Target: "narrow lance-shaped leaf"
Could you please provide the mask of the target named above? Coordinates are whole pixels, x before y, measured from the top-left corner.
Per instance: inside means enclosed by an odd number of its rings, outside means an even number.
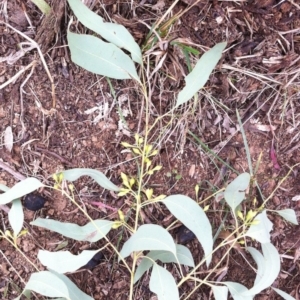
[[[105,236],[111,229],[113,222],[105,220],[97,220],[90,222],[83,226],[80,226],[76,224],[70,223],[64,223],[50,219],[46,219],[38,218],[29,224],[42,227],[61,234],[65,236],[73,239],[78,241],[82,241],[95,242],[99,240]]]
[[[142,56],[140,48],[132,36],[129,32],[124,26],[114,23],[104,22],[102,18],[91,10],[79,0],[68,0],[71,8],[75,15],[82,24],[100,35],[106,40],[114,44],[119,47],[127,50],[131,53],[133,60],[140,64],[142,63]]]
[[[189,249],[185,246],[176,244],[176,257],[172,252],[158,250],[150,251],[142,260],[135,272],[134,279],[134,283],[135,283],[141,278],[144,273],[150,269],[153,263],[153,261],[155,261],[159,260],[164,263],[175,263],[179,262],[180,264],[192,267],[194,267],[194,261],[191,253]]]
[[[269,220],[266,214],[266,210],[264,210],[254,218],[253,223],[248,230],[245,235],[255,239],[261,243],[269,243],[270,241],[270,231],[271,231],[273,227],[273,223]]]
[[[178,289],[176,285],[176,283],[171,273],[162,267],[154,263],[149,285],[150,290],[156,294],[157,294],[158,300],[179,300],[179,294]]]
[[[31,0],[41,11],[43,14],[47,15],[51,12],[51,8],[47,3],[45,0]]]
[[[249,185],[250,181],[250,174],[248,173],[242,173],[233,180],[226,188],[224,192],[224,197],[227,203],[231,208],[234,213],[236,208],[244,199],[245,197],[245,192]]]
[[[298,225],[297,217],[295,211],[292,209],[285,209],[281,210],[276,210],[275,212],[285,219],[286,220],[296,225]]]
[[[63,274],[56,273],[55,271],[51,271],[51,273],[58,277],[60,280],[64,282],[68,289],[70,297],[71,300],[94,300],[94,299],[83,292],[66,276]]]
[[[213,243],[212,230],[211,225],[204,211],[195,201],[188,197],[184,195],[172,195],[160,201],[165,204],[172,214],[186,226],[190,230],[194,233],[201,244],[203,248],[206,258],[207,266],[211,260],[211,255],[213,247]]]
[[[165,250],[170,252],[176,255],[176,247],[172,237],[167,230],[158,225],[150,224],[146,224],[139,227],[137,231],[132,235],[128,241],[126,241],[120,253],[120,254],[124,259],[128,256],[133,252],[137,251],[152,250]]]
[[[4,192],[8,191],[9,189],[6,185],[0,184],[0,190]]]
[[[285,292],[279,289],[272,287],[271,287],[274,291],[280,295],[283,299],[288,300],[296,300],[296,299]]]
[[[12,202],[12,206],[8,214],[9,220],[9,222],[13,230],[15,238],[16,237],[17,237],[21,230],[23,226],[24,219],[24,215],[22,206],[21,201],[20,199],[17,199]]]
[[[212,290],[215,298],[217,300],[227,300],[228,298],[228,287],[224,286],[212,286]]]
[[[186,85],[183,89],[178,95],[177,104],[176,102],[176,107],[186,102],[194,96],[206,83],[210,75],[220,59],[222,55],[222,51],[226,48],[226,41],[215,45],[214,47],[209,50],[204,54],[203,54],[190,74],[187,75],[185,79]]]
[[[38,189],[39,188],[44,186],[45,185],[38,180],[39,179],[33,178],[27,178],[23,180],[14,185],[13,187],[4,193],[0,195],[0,204],[6,204],[14,200],[32,192]]]
[[[97,170],[86,168],[76,168],[68,170],[62,172],[63,176],[63,179],[73,182],[82,176],[88,176],[92,178],[102,187],[109,190],[115,191],[119,191],[119,188],[114,184],[101,172]]]
[[[52,273],[48,271],[40,271],[42,272],[34,273],[32,274],[28,282],[25,287],[25,290],[31,290],[42,295],[49,297],[62,297],[66,299],[70,299],[70,297],[68,289],[64,282],[55,275]]]
[[[89,71],[94,73],[116,79],[129,79],[133,78],[139,82],[140,81],[133,62],[122,50],[113,44],[105,42],[96,37],[91,35],[77,34],[73,33],[68,30],[67,36],[68,40],[68,44],[71,52],[71,58],[74,63]]]
[[[254,298],[251,296],[246,296],[242,294],[248,291],[248,290],[245,286],[239,283],[235,282],[222,282],[223,284],[227,286],[231,294],[233,299],[236,300],[251,300]]]
[[[74,255],[68,251],[51,252],[43,250],[39,250],[38,257],[41,263],[48,268],[58,273],[73,272],[77,270],[81,267],[87,264],[99,250],[83,250],[79,255]]]
[[[278,252],[276,248],[270,243],[262,244],[263,255],[255,249],[251,247],[247,248],[250,253],[258,266],[256,280],[255,278],[254,286],[249,290],[241,294],[247,296],[254,296],[270,286],[275,280],[279,274],[280,270],[280,257]]]

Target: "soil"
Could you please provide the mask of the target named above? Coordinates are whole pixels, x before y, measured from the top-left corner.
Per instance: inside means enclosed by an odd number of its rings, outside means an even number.
[[[300,111],[299,91],[300,39],[300,8],[296,1],[203,1],[181,0],[176,4],[168,18],[190,7],[172,26],[168,35],[162,37],[166,41],[179,39],[202,53],[219,42],[227,41],[226,50],[204,89],[199,92],[197,105],[192,103],[179,110],[172,120],[164,119],[151,131],[150,140],[159,150],[155,163],[164,166],[149,183],[157,195],[185,194],[195,199],[195,185],[200,187],[197,200],[201,201],[230,182],[237,175],[223,163],[240,173],[249,171],[243,137],[238,128],[237,109],[243,122],[253,166],[257,166],[256,178],[263,195],[254,189],[253,195],[259,203],[272,194],[266,208],[271,210],[293,208],[299,220],[300,201],[293,201],[300,193],[299,182],[300,178],[299,167],[291,168],[300,161],[299,137]],[[111,80],[116,96],[115,100],[106,78],[92,74],[72,63],[66,41],[67,27],[72,13],[66,1],[47,1],[53,9],[48,20],[30,0],[2,1],[0,31],[1,41],[0,52],[0,128],[2,135],[0,154],[1,162],[25,177],[35,177],[53,186],[52,173],[73,168],[93,168],[101,171],[117,185],[121,185],[120,172],[135,176],[137,170],[131,154],[122,147],[121,142],[134,143],[134,133],[144,134],[144,113],[140,92],[132,80]],[[95,243],[76,242],[60,235],[28,224],[37,217],[48,218],[84,225],[87,221],[77,208],[57,191],[45,189],[39,192],[48,200],[43,208],[35,213],[24,208],[26,234],[18,239],[18,246],[28,259],[44,270],[37,258],[38,249],[53,251],[59,246],[76,254],[85,249],[99,249],[106,244],[102,241]],[[150,26],[164,15],[173,2],[165,0],[103,1],[85,1],[93,10],[106,19],[124,25],[140,45],[144,45]],[[95,299],[128,299],[130,276],[125,268],[118,264],[114,252],[105,247],[99,264],[91,269],[83,269],[67,276],[82,290]],[[268,217],[273,222],[272,241],[282,256],[280,275],[273,285],[296,298],[299,292],[299,268],[300,236],[299,227],[290,224],[274,213],[269,213]],[[188,74],[188,67],[182,51],[168,42],[167,56],[162,68],[153,79],[150,125],[159,116],[169,111],[174,104],[175,95],[184,87],[184,75]],[[0,241],[0,299],[14,299],[24,287],[34,269],[30,263],[3,238]],[[125,199],[102,189],[88,177],[75,182],[76,198],[93,218],[117,219],[117,213],[107,208],[94,206],[91,202],[100,201],[115,209],[129,209]],[[250,288],[256,274],[246,264],[239,248],[232,249],[226,273],[222,274],[222,281],[237,281]],[[145,221],[167,227],[175,220],[163,206],[155,205],[145,211]],[[36,41],[40,46],[55,87],[55,99],[51,83],[37,50],[33,49],[17,59],[19,42],[28,42],[20,33]],[[187,233],[177,227],[170,232],[175,238],[184,241],[191,251],[196,263],[200,261],[203,252],[196,239],[179,236]],[[214,212],[223,210],[222,204],[213,198],[204,204],[209,206],[208,215],[214,227],[218,228],[223,216]],[[136,290],[135,299],[155,299],[149,289],[149,276],[144,276]],[[21,179],[0,167],[0,183],[11,187]],[[201,288],[189,299],[211,299],[210,289]],[[266,289],[254,299],[282,299],[271,289]],[[1,231],[9,229],[8,214],[0,209]],[[10,125],[14,140],[12,151],[8,150],[5,132]],[[112,231],[107,236],[116,245],[120,236],[117,231]],[[185,284],[179,293],[187,295],[194,285]],[[225,253],[225,248],[213,257],[213,264]],[[194,136],[210,148],[210,153],[198,143]],[[177,276],[176,266],[168,266],[169,271]],[[18,78],[12,76],[28,66]],[[126,128],[119,113],[121,109],[126,122]],[[152,54],[153,64],[159,58]],[[282,178],[286,180],[276,189]],[[108,113],[100,115],[105,107]],[[216,159],[213,152],[224,161]],[[77,30],[85,30],[79,24]],[[31,299],[43,299],[36,295]]]

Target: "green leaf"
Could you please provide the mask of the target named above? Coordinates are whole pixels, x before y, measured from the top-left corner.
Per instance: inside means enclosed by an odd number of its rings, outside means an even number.
[[[82,251],[79,255],[74,255],[68,251],[51,252],[43,250],[39,250],[38,257],[41,263],[49,269],[53,270],[58,273],[73,272],[77,270],[81,267],[88,263],[99,250],[86,250]]]
[[[2,184],[0,184],[0,190],[4,192],[8,191],[10,189],[8,187]]]
[[[248,173],[242,173],[233,180],[226,188],[224,192],[224,196],[225,200],[227,203],[231,208],[234,213],[236,208],[244,199],[245,197],[245,192],[249,185],[250,181],[250,174]]]
[[[94,300],[94,299],[83,292],[66,276],[62,274],[59,274],[54,271],[51,271],[51,274],[52,273],[64,283],[67,287],[69,292],[70,298],[70,300]]]
[[[82,241],[95,242],[103,238],[110,230],[113,224],[113,222],[105,220],[95,220],[92,222],[90,222],[83,226],[80,226],[76,224],[70,223],[64,223],[50,219],[46,219],[38,218],[29,224],[42,227],[61,234],[65,236],[73,239],[78,241]]]
[[[193,97],[206,83],[210,75],[220,59],[222,55],[222,51],[226,48],[226,42],[216,44],[216,45],[204,54],[202,56],[198,61],[191,73],[187,75],[185,79],[186,85],[183,89],[178,95],[177,103],[175,107],[177,107],[182,104],[183,104]]]
[[[48,15],[50,13],[51,9],[51,7],[43,0],[31,0],[41,11],[43,14]]]
[[[150,269],[153,263],[153,261],[155,261],[159,260],[164,263],[175,263],[179,262],[180,264],[192,267],[194,267],[194,261],[191,253],[189,249],[185,246],[176,244],[176,257],[173,253],[166,251],[157,250],[151,251],[144,257],[136,270],[134,277],[134,283],[135,283],[141,278],[144,273]]]
[[[85,168],[77,168],[68,170],[62,172],[63,176],[63,179],[73,182],[82,176],[89,176],[95,180],[100,186],[106,189],[118,192],[120,189],[114,184],[101,172],[97,170]]]
[[[172,237],[167,230],[158,225],[150,224],[146,224],[139,227],[137,231],[130,237],[128,241],[124,244],[120,254],[124,259],[133,252],[137,251],[152,250],[164,250],[169,251],[174,254],[176,254],[176,247]]]
[[[228,294],[228,287],[224,286],[212,286],[212,290],[215,298],[217,300],[227,300]]]
[[[259,214],[255,217],[253,223],[248,230],[245,235],[255,239],[261,243],[270,243],[270,231],[271,231],[273,227],[273,223],[268,219],[266,213],[266,209]]]
[[[139,82],[140,81],[133,62],[125,53],[113,44],[107,43],[92,35],[76,34],[68,31],[67,35],[69,48],[70,48],[72,61],[83,68],[93,73],[117,79],[129,79],[133,78]]]
[[[23,180],[14,185],[14,186],[4,193],[0,195],[0,204],[6,204],[14,200],[32,192],[36,190],[41,187],[44,187],[44,184],[39,181],[38,179],[34,178],[27,178]]]
[[[255,280],[254,285],[251,289],[241,294],[247,296],[254,296],[259,293],[263,290],[271,286],[271,285],[275,280],[279,274],[280,270],[280,257],[278,252],[276,248],[270,243],[262,244],[263,255],[257,250],[255,248],[249,247],[246,249],[249,251],[256,263],[258,268],[257,271],[257,275]]]
[[[70,6],[75,15],[82,24],[100,35],[107,41],[112,43],[121,48],[128,50],[131,54],[134,61],[140,64],[142,63],[142,56],[140,48],[132,36],[129,32],[124,26],[114,23],[104,22],[100,16],[93,12],[79,0],[68,0]]]
[[[194,233],[201,244],[203,248],[206,258],[207,266],[211,260],[211,255],[213,247],[213,243],[212,230],[211,225],[205,213],[199,205],[195,201],[188,197],[184,195],[171,195],[160,201],[165,204],[172,214],[186,226],[190,230]]]
[[[21,200],[19,199],[15,199],[17,200],[13,200],[11,209],[10,210],[8,214],[9,222],[13,230],[15,238],[16,237],[17,237],[21,230],[23,226],[24,219],[24,215]]]
[[[158,300],[179,300],[179,294],[177,286],[172,274],[162,267],[154,263],[149,285],[150,290],[156,294],[157,294]]]
[[[282,210],[276,210],[275,212],[285,219],[286,220],[296,225],[298,225],[297,217],[294,210],[292,209],[286,209]]]
[[[251,300],[254,298],[251,296],[247,296],[241,294],[244,293],[248,291],[248,289],[243,285],[236,282],[221,282],[227,286],[234,300]]]
[[[282,298],[283,296],[283,299],[288,300],[296,300],[296,299],[285,292],[279,289],[272,287],[271,287],[274,291],[278,293]]]
[[[59,278],[54,274],[48,271],[40,271],[42,272],[34,273],[31,275],[29,280],[25,287],[25,290],[31,290],[45,296],[52,297],[62,297],[67,299],[71,299],[69,293],[68,289],[65,283]]]

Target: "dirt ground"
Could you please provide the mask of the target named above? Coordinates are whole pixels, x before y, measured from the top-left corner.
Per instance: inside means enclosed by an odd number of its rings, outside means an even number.
[[[300,4],[296,1],[265,0],[261,1],[200,1],[174,22],[169,34],[163,39],[184,41],[202,53],[219,42],[227,41],[227,46],[221,60],[204,89],[200,91],[197,105],[192,103],[179,110],[172,120],[163,120],[151,131],[150,140],[160,151],[156,159],[163,168],[148,185],[158,194],[185,194],[195,199],[195,185],[200,184],[199,201],[225,186],[235,177],[234,173],[197,142],[196,137],[231,167],[240,173],[249,171],[243,139],[240,131],[236,131],[238,122],[236,114],[238,109],[247,137],[253,166],[259,162],[256,178],[264,197],[268,197],[293,166],[300,162],[300,99]],[[67,26],[72,13],[65,1],[47,1],[54,10],[48,20],[30,0],[1,0],[0,49],[0,130],[2,134],[0,161],[27,178],[33,176],[48,184],[53,183],[51,175],[58,171],[73,168],[93,168],[101,171],[117,185],[121,185],[120,172],[134,176],[137,171],[131,155],[120,144],[124,141],[132,143],[134,133],[144,134],[141,95],[131,80],[120,81],[111,80],[118,101],[115,101],[106,78],[85,71],[71,62],[66,40]],[[56,233],[28,225],[36,217],[48,218],[85,225],[86,220],[75,206],[57,192],[44,190],[43,195],[47,198],[46,207],[35,213],[25,209],[25,227],[29,233],[18,240],[19,246],[29,259],[43,269],[37,258],[38,248],[53,251],[60,245],[76,254],[85,249],[98,249],[104,245],[102,241],[91,244],[69,240]],[[161,18],[174,2],[169,0],[123,1],[100,0],[84,2],[104,18],[126,26],[140,46],[144,43],[152,24]],[[81,270],[69,276],[79,288],[95,299],[127,299],[130,279],[126,269],[119,266],[113,252],[106,248],[100,264],[92,270]],[[296,298],[299,293],[300,276],[299,272],[300,230],[271,212],[268,217],[273,222],[272,241],[282,256],[280,275],[273,285]],[[178,48],[168,43],[168,55],[163,67],[153,79],[152,112],[150,123],[174,106],[174,97],[184,86],[184,75],[188,74],[186,60]],[[0,299],[14,299],[23,288],[34,268],[6,240],[0,239]],[[101,218],[116,219],[116,213],[108,209],[95,207],[91,202],[100,201],[116,209],[124,206],[124,199],[103,190],[91,180],[84,178],[76,182],[76,198],[93,219]],[[299,218],[300,201],[293,201],[300,193],[300,169],[296,166],[267,204],[268,209],[293,208]],[[223,281],[236,281],[250,287],[256,274],[248,268],[239,252],[233,249]],[[55,86],[56,101],[54,114],[51,84],[36,48],[17,59],[18,43],[27,41],[20,33],[34,40],[40,45]],[[167,227],[174,220],[163,207],[153,206],[152,210],[145,211],[147,221]],[[144,276],[137,289],[136,299],[150,299],[153,295],[148,288],[149,278]],[[0,167],[0,183],[11,187],[19,180],[6,170]],[[196,239],[185,241],[196,262],[200,261],[202,250]],[[223,208],[213,199],[208,214],[216,229],[220,221],[214,212]],[[181,0],[176,4],[168,18],[194,4],[194,0]],[[12,128],[14,143],[11,153],[5,145],[5,132],[8,126]],[[210,290],[202,288],[189,299],[213,299]],[[281,299],[270,288],[257,295],[255,299]],[[6,211],[0,211],[0,227],[4,232],[9,226]],[[28,66],[27,70],[3,88],[4,83]],[[113,230],[108,236],[116,245],[119,235]],[[193,288],[187,284],[180,289],[180,294],[186,294]],[[253,195],[259,201],[263,201],[259,192],[254,190]],[[179,239],[181,234],[176,227],[171,233]],[[121,109],[126,122],[126,128],[119,113]]]

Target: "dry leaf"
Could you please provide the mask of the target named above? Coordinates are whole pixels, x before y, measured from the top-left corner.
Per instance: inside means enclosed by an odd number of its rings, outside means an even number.
[[[274,131],[276,130],[276,126],[269,125],[255,124],[252,126],[256,127],[257,130],[263,131],[265,132]]]
[[[165,5],[165,1],[163,0],[159,0],[156,4],[152,6],[152,9],[155,10],[161,10],[163,9]]]
[[[192,177],[194,176],[195,172],[195,164],[191,165],[189,172],[189,176]]]
[[[9,126],[8,126],[5,131],[4,134],[4,140],[5,148],[10,152],[12,151],[13,145],[13,137],[12,128]]]
[[[297,195],[293,197],[292,200],[293,201],[299,201],[300,199],[300,195]]]

